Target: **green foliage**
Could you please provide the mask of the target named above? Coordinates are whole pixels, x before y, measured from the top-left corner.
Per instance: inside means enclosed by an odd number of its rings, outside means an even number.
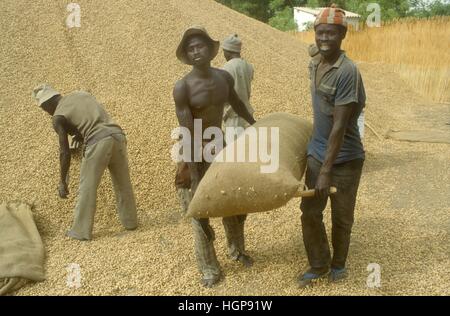
[[[380,5],[381,13],[381,20],[385,21],[401,17],[405,17],[410,7],[409,0],[379,0],[375,1],[371,0],[349,0],[347,1],[342,1],[342,7],[346,10],[351,11],[357,13],[361,16],[361,21],[365,21],[369,15],[373,12],[373,10],[367,11],[369,3],[377,3]]]
[[[444,16],[450,16],[450,1],[445,1],[435,0],[431,3],[423,0],[411,0],[412,9],[408,14],[409,16],[420,17]]]
[[[325,7],[333,3],[342,8],[359,14],[363,23],[373,11],[367,11],[368,3],[379,3],[381,10],[381,20],[386,21],[407,16],[424,17],[428,17],[438,15],[450,15],[450,0],[435,0],[431,2],[424,0],[327,0],[215,0],[235,10],[266,23],[281,30],[291,30],[297,28],[294,20],[292,8],[296,6],[321,7]]]
[[[273,17],[269,19],[269,24],[273,27],[283,31],[295,30],[297,29],[297,25],[294,20],[293,13],[293,9],[289,7],[285,7],[283,11],[277,11]]]
[[[303,23],[304,27],[304,31],[307,31],[314,30],[314,23],[313,21],[310,21]]]
[[[270,17],[272,16],[270,10],[269,5],[271,1],[269,0],[215,0],[237,11],[266,23],[268,22]]]

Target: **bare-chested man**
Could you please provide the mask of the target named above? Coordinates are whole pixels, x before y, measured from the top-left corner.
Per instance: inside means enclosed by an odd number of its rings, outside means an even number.
[[[211,67],[211,60],[217,55],[219,48],[219,42],[212,39],[203,27],[191,27],[184,33],[176,53],[178,59],[184,63],[193,66],[193,70],[176,83],[173,92],[176,108],[176,112],[180,126],[188,128],[191,133],[191,142],[194,147],[194,119],[202,119],[202,133],[209,127],[221,127],[225,103],[229,103],[237,114],[252,125],[255,121],[245,105],[239,98],[234,89],[234,80],[226,71]],[[203,285],[210,287],[219,281],[221,276],[220,266],[217,260],[213,243],[215,237],[213,229],[209,224],[209,219],[201,219],[193,218],[192,225],[194,230],[195,250]],[[230,252],[238,249],[239,253],[236,259],[246,266],[250,266],[254,261],[245,253],[243,225],[237,225],[238,218],[234,216],[223,219],[228,245]],[[200,181],[210,165],[207,161],[197,162],[192,158],[188,163],[191,179],[191,190],[194,194]]]

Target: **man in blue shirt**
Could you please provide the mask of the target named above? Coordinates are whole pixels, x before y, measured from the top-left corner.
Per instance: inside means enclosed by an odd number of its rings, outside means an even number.
[[[315,197],[303,198],[300,206],[302,213],[301,217],[303,237],[310,268],[298,278],[300,287],[307,287],[312,281],[328,275],[330,281],[336,281],[344,278],[348,275],[345,266],[349,248],[351,231],[354,219],[355,202],[365,155],[358,128],[357,121],[360,114],[365,105],[365,92],[361,76],[356,66],[341,49],[341,42],[345,38],[347,27],[344,11],[338,8],[332,7],[323,9],[315,21],[315,34],[316,44],[319,54],[313,57],[309,66],[314,119],[313,135],[308,148],[308,157],[305,181],[306,187],[315,188],[316,193]],[[323,219],[323,211],[327,205],[328,196],[330,196],[332,215],[332,236],[333,256],[331,254]],[[330,185],[337,187],[337,193],[330,195]]]

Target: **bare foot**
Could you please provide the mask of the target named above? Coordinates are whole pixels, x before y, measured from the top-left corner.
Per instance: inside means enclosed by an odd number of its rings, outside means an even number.
[[[254,262],[254,260],[249,256],[244,254],[240,254],[238,258],[237,257],[237,261],[241,262],[246,268],[248,268],[252,266]]]
[[[73,231],[70,230],[66,232],[66,236],[71,238],[74,239],[81,241],[87,241],[90,239],[82,238],[80,237],[73,232]]]
[[[221,277],[219,276],[214,276],[216,277],[208,278],[202,278],[201,281],[202,285],[208,288],[212,288],[213,286],[219,282]]]

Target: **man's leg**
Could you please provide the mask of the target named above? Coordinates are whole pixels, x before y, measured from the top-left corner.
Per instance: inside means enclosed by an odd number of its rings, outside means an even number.
[[[189,188],[177,188],[177,194],[179,199],[181,210],[184,215],[186,214],[188,210],[189,204],[192,198],[192,194]]]
[[[332,234],[333,256],[331,264],[332,271],[336,274],[335,278],[339,278],[338,273],[342,272],[342,277],[346,277],[345,269],[345,265],[348,254],[352,226],[354,221],[354,211],[357,193],[363,165],[363,160],[358,159],[349,162],[334,166],[332,174],[332,184],[338,188],[338,192],[330,197],[331,201],[332,217]]]
[[[229,254],[232,259],[240,261],[244,265],[248,267],[253,264],[253,260],[246,254],[245,249],[245,243],[244,228],[245,222],[247,215],[239,215],[237,216],[225,217],[222,219],[226,235]],[[224,127],[232,127],[236,128],[238,127],[247,128],[249,125],[244,119],[238,116],[233,116],[224,121]]]
[[[236,216],[224,217],[222,220],[224,225],[228,248],[230,257],[234,260],[240,261],[244,266],[249,267],[253,264],[253,260],[245,251],[245,247],[244,226],[247,215],[238,215]]]
[[[113,139],[108,137],[87,148],[81,164],[79,190],[77,203],[75,208],[74,221],[71,230],[66,233],[69,237],[81,240],[88,240],[92,239],[92,234],[94,219],[96,208],[97,189],[104,171],[108,165],[111,157],[113,144]]]
[[[195,250],[198,268],[202,275],[202,281],[203,285],[210,287],[219,281],[221,274],[220,266],[217,259],[214,247],[215,234],[212,228],[209,224],[209,219],[201,219],[193,218],[191,222],[193,227],[194,235]]]
[[[192,198],[192,193],[190,189],[191,181],[190,176],[190,172],[188,164],[183,162],[177,163],[177,168],[175,178],[175,185],[178,197],[183,215],[187,214],[189,204]]]
[[[192,218],[192,224],[194,235],[195,250],[198,267],[202,275],[202,283],[207,287],[211,287],[220,280],[221,272],[220,266],[217,259],[214,247],[215,234],[212,228],[209,224],[209,218],[203,219]],[[200,179],[202,179],[210,165],[209,163],[204,162],[198,164],[199,173]]]
[[[309,264],[311,268],[300,278],[300,286],[306,286],[311,280],[328,272],[331,258],[325,227],[323,221],[323,210],[326,208],[327,198],[310,197],[302,199],[300,207],[302,212],[301,219],[304,244],[308,258]],[[310,189],[314,188],[321,168],[321,163],[314,158],[310,156],[307,161],[307,166],[305,178],[305,184]]]
[[[114,145],[110,162],[108,166],[111,176],[115,193],[118,214],[121,222],[124,227],[129,230],[135,229],[137,226],[137,214],[135,198],[130,178],[125,135],[116,134],[112,136],[114,140]]]

